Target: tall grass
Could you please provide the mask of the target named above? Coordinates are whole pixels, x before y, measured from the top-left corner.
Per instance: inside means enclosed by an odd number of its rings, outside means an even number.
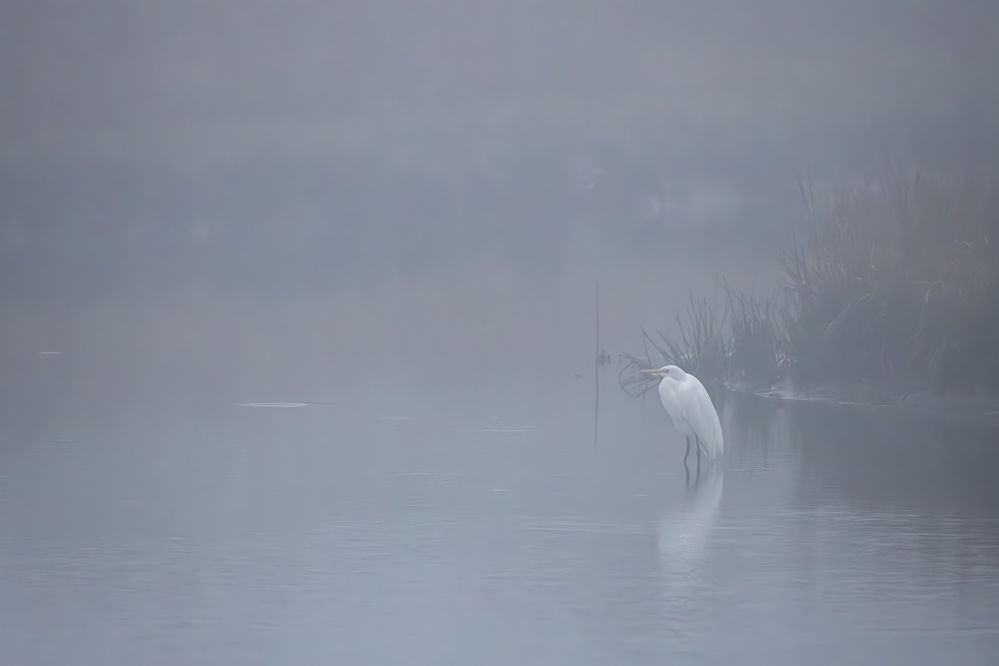
[[[923,391],[999,392],[999,181],[994,174],[958,177],[941,174],[928,176],[888,168],[880,178],[822,200],[804,183],[800,186],[806,212],[794,227],[789,244],[776,259],[782,273],[781,287],[767,299],[736,292],[726,282],[724,311],[717,317],[705,301],[694,301],[678,319],[679,335],[657,337],[643,359],[654,365],[660,360],[687,367],[705,381],[733,381],[761,388],[788,381],[799,387],[870,385],[892,392]],[[627,356],[625,368],[639,366],[644,360]]]
[[[637,374],[638,370],[670,364],[679,366],[710,382],[719,380],[726,375],[729,358],[728,341],[724,333],[724,321],[717,318],[713,309],[705,298],[698,300],[691,294],[689,303],[681,314],[676,316],[678,334],[674,337],[668,335],[661,330],[656,330],[654,335],[642,328],[644,357],[622,354],[624,362],[620,371],[620,382],[625,391],[633,395],[643,394],[653,382]]]

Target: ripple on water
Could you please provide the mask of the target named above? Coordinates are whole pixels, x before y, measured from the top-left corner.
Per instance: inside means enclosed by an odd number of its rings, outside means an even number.
[[[252,408],[300,408],[309,406],[309,403],[299,402],[247,402],[243,403],[236,403],[236,406]]]

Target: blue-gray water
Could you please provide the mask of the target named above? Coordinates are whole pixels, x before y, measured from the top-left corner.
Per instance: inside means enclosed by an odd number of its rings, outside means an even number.
[[[535,401],[480,399],[470,390],[435,400],[415,392],[390,404],[352,402],[346,397],[306,406],[264,406],[243,395],[171,399],[134,395],[124,403],[73,392],[43,407],[23,400],[5,406],[0,470],[0,664],[371,664],[844,663],[987,664],[999,649],[999,500],[995,430],[915,417],[729,399],[722,412],[729,443],[723,464],[685,482],[681,450],[659,405],[624,398],[607,374],[599,442],[594,446],[586,388],[579,380],[547,405]]]

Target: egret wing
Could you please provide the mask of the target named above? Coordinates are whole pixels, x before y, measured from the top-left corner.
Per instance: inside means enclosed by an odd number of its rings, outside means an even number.
[[[710,460],[723,453],[723,434],[718,415],[707,391],[697,378],[688,374],[683,386],[677,391],[682,395],[681,400],[684,418],[703,445],[705,453]]]

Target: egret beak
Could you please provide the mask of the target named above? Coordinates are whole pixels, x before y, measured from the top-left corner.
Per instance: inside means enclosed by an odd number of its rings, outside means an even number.
[[[653,368],[651,369],[645,369],[641,370],[639,374],[655,377],[661,378],[663,376],[662,369]]]

